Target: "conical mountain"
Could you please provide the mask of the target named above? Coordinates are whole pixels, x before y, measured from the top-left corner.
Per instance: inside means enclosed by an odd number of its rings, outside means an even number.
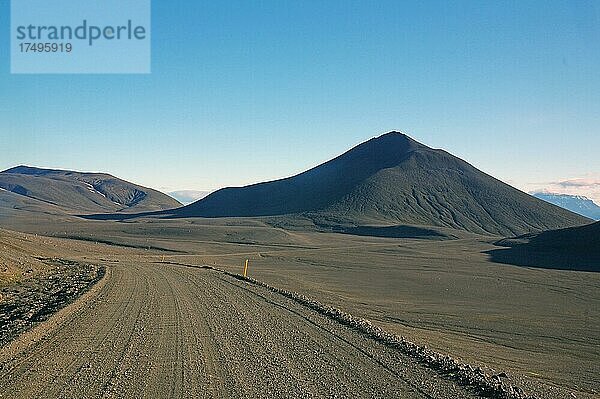
[[[513,235],[536,231],[574,226],[589,223],[588,219],[535,198],[508,185],[480,171],[466,162],[442,150],[430,148],[399,132],[391,132],[362,143],[332,160],[293,177],[237,188],[221,189],[203,199],[176,211],[179,216],[232,217],[301,214],[317,220],[329,220],[357,224],[404,224],[448,227],[486,234]]]

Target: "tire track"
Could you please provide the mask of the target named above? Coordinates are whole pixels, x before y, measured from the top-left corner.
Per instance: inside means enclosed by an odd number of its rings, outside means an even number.
[[[122,262],[110,267],[106,282],[96,295],[53,329],[44,330],[45,324],[39,325],[41,338],[9,353],[6,348],[0,349],[0,397],[13,398],[189,398],[289,398],[329,398],[342,397],[365,398],[473,398],[473,394],[454,383],[438,378],[435,373],[393,350],[276,293],[213,270],[161,264],[139,264]]]

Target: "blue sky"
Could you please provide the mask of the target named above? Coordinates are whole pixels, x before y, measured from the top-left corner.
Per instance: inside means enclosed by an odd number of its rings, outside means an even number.
[[[371,137],[397,129],[430,146],[447,150],[485,171],[524,190],[559,189],[564,181],[583,181],[590,184],[576,185],[578,192],[600,199],[600,4],[595,1],[460,1],[456,2],[340,1],[242,1],[236,2],[158,1],[152,2],[152,73],[148,75],[10,75],[8,1],[0,9],[0,149],[0,170],[19,164],[105,172],[164,191],[183,189],[209,190],[231,185],[240,185],[291,175],[326,160]]]

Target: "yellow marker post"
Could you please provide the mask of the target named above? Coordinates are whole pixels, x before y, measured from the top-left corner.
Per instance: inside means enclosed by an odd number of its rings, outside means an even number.
[[[243,272],[243,276],[246,277],[247,277],[247,272],[248,264],[249,260],[247,258],[245,261],[245,264]]]

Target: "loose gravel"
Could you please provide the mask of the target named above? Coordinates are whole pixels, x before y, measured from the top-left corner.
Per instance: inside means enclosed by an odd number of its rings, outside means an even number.
[[[29,278],[19,283],[13,284],[0,290],[2,301],[0,301],[0,347],[6,344],[22,333],[38,323],[46,320],[57,311],[75,300],[103,277],[105,272],[104,267],[57,258],[40,258],[39,260],[50,266],[50,272],[41,276]]]
[[[398,350],[416,359],[421,363],[438,372],[445,377],[455,381],[462,385],[474,388],[479,395],[496,399],[539,399],[534,396],[528,394],[520,387],[506,383],[503,379],[508,375],[503,372],[493,375],[486,374],[481,368],[462,363],[451,357],[432,350],[424,346],[420,346],[407,340],[403,337],[390,333],[362,318],[355,317],[332,306],[323,304],[298,293],[278,288],[257,280],[207,265],[203,267],[215,270],[240,280],[260,286],[291,299],[300,304],[353,329],[387,346]]]

